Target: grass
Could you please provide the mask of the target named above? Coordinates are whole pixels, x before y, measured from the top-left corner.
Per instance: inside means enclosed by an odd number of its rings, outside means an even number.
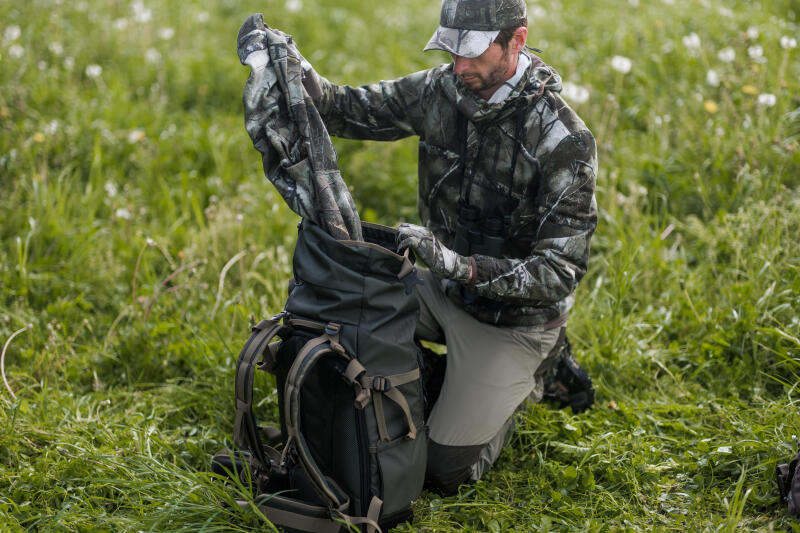
[[[372,4],[347,0],[148,3],[36,2],[0,4],[0,342],[31,324],[9,343],[4,367],[16,400],[3,388],[0,402],[0,531],[254,531],[264,527],[255,508],[225,507],[236,495],[207,473],[209,456],[231,441],[233,363],[251,318],[271,315],[282,306],[297,222],[266,180],[242,125],[240,97],[247,71],[235,58],[235,32],[249,13],[264,12],[267,22],[293,34],[317,71],[339,83],[359,84],[398,76],[446,61],[442,54],[420,52],[435,27],[439,3],[421,0]],[[521,415],[510,447],[483,481],[443,500],[425,492],[416,505],[416,520],[398,531],[800,531],[778,503],[773,468],[792,454],[792,435],[800,435],[800,247],[800,52],[789,39],[798,35],[797,0],[753,4],[741,1],[571,2],[529,3],[530,40],[570,83],[588,89],[588,100],[573,104],[598,138],[601,168],[597,192],[600,215],[590,266],[570,322],[570,338],[598,388],[597,405],[582,416],[537,405]],[[364,218],[388,224],[416,218],[416,142],[384,144],[336,140],[341,168]],[[264,416],[274,416],[277,401],[268,378],[258,383]],[[632,60],[629,74],[610,67],[615,54]]]

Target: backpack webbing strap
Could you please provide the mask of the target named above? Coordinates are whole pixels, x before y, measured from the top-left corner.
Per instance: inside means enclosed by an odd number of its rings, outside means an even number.
[[[258,428],[252,409],[254,372],[257,362],[262,355],[270,357],[274,355],[269,346],[270,341],[277,335],[284,339],[292,332],[291,328],[280,323],[278,318],[270,320],[263,320],[252,328],[253,332],[240,353],[237,362],[235,385],[236,411],[233,434],[235,445],[241,449],[248,449],[261,467],[268,469],[270,464],[265,454],[259,437]],[[263,361],[261,365],[269,365],[268,361]]]
[[[301,422],[300,415],[300,391],[312,368],[323,356],[332,355],[349,360],[350,358],[344,351],[338,341],[339,324],[329,324],[326,328],[326,333],[308,341],[298,353],[290,370],[285,384],[284,397],[286,401],[286,421],[288,437],[294,441],[294,445],[301,463],[312,485],[321,498],[333,507],[338,508],[349,499],[342,489],[331,479],[324,475],[314,459],[300,426]]]
[[[307,319],[290,316],[287,320],[288,324],[293,327],[298,328],[308,329],[320,333],[320,334],[324,332],[327,323],[319,322]]]
[[[399,406],[405,415],[409,429],[406,437],[410,439],[416,439],[417,431],[406,397],[395,387],[420,379],[419,367],[404,373],[386,376],[379,375],[367,377],[365,368],[358,360],[352,359],[345,370],[345,377],[356,386],[356,407],[363,409],[372,397],[380,441],[385,442],[390,441],[383,405],[383,395]]]
[[[336,516],[342,519],[349,525],[367,525],[367,533],[383,533],[378,523],[380,513],[383,503],[383,501],[376,496],[373,496],[369,506],[367,516],[365,517],[353,517],[340,512],[333,512]]]
[[[367,525],[367,533],[382,533],[378,520],[383,501],[373,495],[366,517],[356,517],[346,514],[350,501],[336,508],[314,505],[278,494],[262,494],[257,497],[257,506],[273,525],[311,533],[340,533],[342,526],[334,519],[337,518],[351,526]],[[237,504],[241,507],[249,507],[249,502],[245,500],[236,500]],[[258,501],[261,496],[266,498],[262,501]]]
[[[315,505],[279,494],[262,494],[256,497],[256,504],[259,509],[273,525],[311,533],[339,533],[343,527],[333,519],[334,516],[338,517],[346,512],[349,506],[349,501],[336,508]],[[241,507],[247,507],[251,504],[245,500],[237,500],[237,504]]]

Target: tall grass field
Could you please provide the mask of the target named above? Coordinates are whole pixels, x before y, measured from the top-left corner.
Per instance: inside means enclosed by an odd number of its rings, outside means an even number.
[[[232,443],[234,363],[251,321],[279,312],[284,302],[298,220],[264,177],[261,162],[244,129],[241,96],[249,71],[236,59],[236,30],[251,13],[262,12],[267,23],[291,34],[319,73],[338,83],[355,85],[396,77],[450,60],[443,52],[421,52],[438,22],[439,0],[212,0],[160,1],[0,0],[0,338],[5,382],[0,389],[0,532],[274,531],[253,508],[230,507],[238,493],[209,475],[209,455]],[[564,95],[598,138],[600,169],[597,184],[599,216],[588,273],[579,288],[568,330],[576,355],[594,379],[598,402],[583,415],[538,404],[520,413],[512,440],[486,478],[446,499],[425,492],[415,504],[415,520],[395,531],[800,531],[779,501],[773,469],[793,455],[800,426],[800,9],[799,0],[530,0],[529,44],[565,78]],[[363,218],[389,225],[416,220],[416,140],[380,143],[335,140],[340,166]],[[266,374],[257,380],[258,409],[266,419],[277,417],[275,385]]]

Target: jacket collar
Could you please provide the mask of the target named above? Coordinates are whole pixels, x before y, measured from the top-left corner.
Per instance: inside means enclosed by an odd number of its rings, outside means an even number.
[[[562,85],[560,75],[551,67],[535,56],[529,55],[527,51],[522,51],[530,60],[530,64],[523,75],[511,90],[510,94],[502,101],[497,103],[490,103],[465,87],[457,76],[453,73],[452,64],[446,67],[442,81],[442,86],[448,99],[454,103],[462,114],[476,125],[501,120],[514,113],[518,106],[527,106],[541,96],[545,89],[555,92],[560,92]]]

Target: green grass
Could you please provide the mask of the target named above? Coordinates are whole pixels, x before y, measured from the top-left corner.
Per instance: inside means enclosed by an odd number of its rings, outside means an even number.
[[[338,83],[364,84],[433,66],[446,56],[420,52],[436,25],[439,3],[427,0],[371,3],[348,0],[302,0],[300,11],[283,2],[35,2],[0,2],[0,340],[27,326],[9,345],[4,368],[17,400],[0,390],[0,531],[253,531],[263,527],[256,510],[225,507],[236,496],[206,472],[210,455],[231,442],[233,364],[251,317],[269,316],[282,308],[297,220],[267,182],[243,126],[240,97],[248,73],[235,56],[235,34],[250,13],[263,12],[268,23],[291,33],[319,72]],[[511,444],[484,480],[445,500],[425,493],[416,504],[417,520],[399,531],[677,531],[800,530],[778,504],[773,468],[792,454],[792,435],[800,435],[800,110],[800,50],[781,47],[781,36],[797,38],[800,2],[787,0],[757,4],[740,1],[573,2],[529,3],[531,44],[572,83],[589,89],[589,100],[574,106],[597,136],[601,165],[597,190],[600,218],[590,265],[570,321],[570,338],[598,388],[597,405],[582,416],[537,405],[521,415]],[[365,218],[391,225],[416,218],[416,142],[384,144],[336,140],[342,171]],[[257,383],[265,416],[275,416],[276,398],[268,378]],[[632,59],[631,73],[621,74],[610,67],[615,54]],[[725,47],[735,51],[731,63],[718,58]],[[758,104],[764,94],[774,95],[774,106]],[[720,84],[707,83],[708,70],[715,70]],[[759,45],[765,61],[749,55]]]

